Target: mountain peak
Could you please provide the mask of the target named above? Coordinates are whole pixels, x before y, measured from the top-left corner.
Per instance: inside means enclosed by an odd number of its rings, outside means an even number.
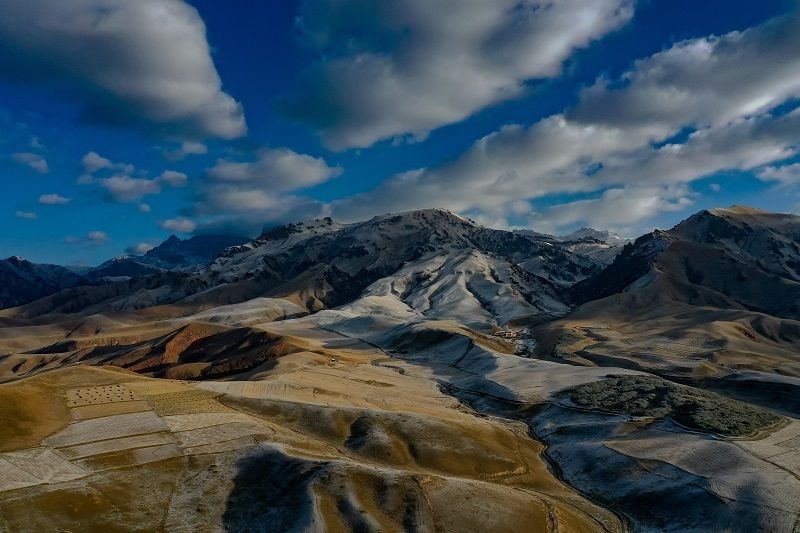
[[[384,214],[376,216],[364,223],[387,222],[393,222],[398,223],[402,221],[409,221],[413,220],[427,223],[444,222],[455,223],[460,225],[467,224],[474,226],[478,226],[475,222],[469,219],[444,208],[426,208],[424,209],[410,210]]]

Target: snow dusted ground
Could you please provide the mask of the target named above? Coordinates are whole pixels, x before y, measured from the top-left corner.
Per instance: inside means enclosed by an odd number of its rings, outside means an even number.
[[[374,283],[364,291],[364,297],[379,297],[384,299],[384,304],[394,308],[405,306],[409,312],[419,317],[457,320],[470,327],[484,328],[488,325],[502,325],[515,318],[533,315],[547,315],[558,316],[567,312],[569,308],[555,297],[545,284],[532,282],[523,278],[516,273],[508,262],[474,251],[447,256],[441,255],[413,263]]]
[[[619,368],[581,367],[502,354],[483,346],[458,328],[458,322],[432,319],[404,304],[399,294],[429,294],[418,286],[407,292],[410,276],[373,285],[368,296],[338,310],[330,310],[284,324],[314,324],[343,335],[366,340],[395,357],[423,368],[459,396],[466,393],[478,410],[484,398],[520,404],[547,404],[546,408],[527,420],[534,435],[550,445],[547,452],[571,486],[625,515],[638,531],[771,531],[792,533],[800,508],[800,455],[796,452],[800,436],[800,422],[791,420],[788,426],[761,440],[754,438],[733,441],[679,427],[671,422],[594,412],[577,408],[559,394],[570,387],[620,374],[642,374]],[[480,318],[476,306],[469,316]],[[418,305],[427,311],[437,307]]]

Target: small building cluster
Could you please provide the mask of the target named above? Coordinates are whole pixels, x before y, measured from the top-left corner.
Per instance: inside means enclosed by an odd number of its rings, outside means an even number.
[[[499,330],[494,332],[493,336],[516,342],[515,343],[517,348],[515,354],[522,356],[530,356],[533,352],[536,345],[536,341],[531,331],[527,328],[523,328],[522,330]]]
[[[507,339],[517,339],[520,337],[520,333],[516,331],[510,330],[501,330],[493,333],[494,336]]]

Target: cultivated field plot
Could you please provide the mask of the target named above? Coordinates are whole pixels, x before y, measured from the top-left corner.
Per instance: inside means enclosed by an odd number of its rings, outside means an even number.
[[[201,389],[217,392],[221,394],[227,394],[250,398],[269,398],[286,393],[287,384],[278,381],[272,380],[270,381],[247,381],[225,382],[212,382],[200,383],[196,386]]]
[[[256,420],[252,417],[242,413],[234,412],[229,413],[201,413],[178,415],[163,417],[172,432],[180,432],[209,427],[228,423],[239,422],[247,423]]]
[[[175,437],[169,433],[164,432],[105,440],[63,448],[59,450],[61,454],[70,459],[80,459],[92,456],[122,451],[131,449],[142,448],[167,444],[174,444],[176,441]]]
[[[753,440],[735,441],[738,446],[754,454],[764,458],[800,477],[800,422],[793,421],[786,426],[760,440]]]
[[[84,420],[120,414],[134,413],[151,410],[151,406],[147,401],[141,400],[129,401],[81,406],[71,408],[70,413],[73,420]]]
[[[662,432],[650,430],[639,438],[606,441],[606,445],[614,450],[636,459],[657,461],[676,466],[682,470],[706,479],[710,490],[721,498],[767,507],[793,514],[800,512],[800,480],[790,472],[747,451],[735,443],[705,437],[697,435]]]
[[[183,382],[131,382],[129,387],[123,384],[67,389],[66,399],[73,422],[42,441],[40,447],[0,454],[0,492],[40,485],[73,481],[107,470],[153,463],[186,456],[234,451],[258,445],[256,436],[271,432],[262,420],[230,409],[217,401],[219,393],[195,388]]]
[[[67,391],[67,406],[71,408],[83,406],[119,402],[133,401],[142,399],[139,395],[124,385],[120,384],[113,385],[72,389]]]
[[[185,390],[152,395],[147,396],[147,400],[153,409],[158,415],[163,416],[198,413],[231,412],[231,409],[218,402],[215,398],[220,395],[209,391],[193,389],[195,390]]]
[[[176,436],[181,446],[185,448],[189,448],[224,442],[234,440],[244,436],[248,436],[261,434],[265,432],[263,429],[252,423],[246,423],[236,422],[203,428],[177,433]]]
[[[152,411],[145,412],[117,415],[76,422],[68,426],[63,430],[44,440],[44,444],[55,448],[64,447],[110,439],[140,435],[168,430],[166,423]]]
[[[56,483],[74,480],[87,476],[89,472],[70,462],[57,452],[51,449],[42,447],[10,453],[0,454],[0,491],[11,490],[22,487],[47,483]]]

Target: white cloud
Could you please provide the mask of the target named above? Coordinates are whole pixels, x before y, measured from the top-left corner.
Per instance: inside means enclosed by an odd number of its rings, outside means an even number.
[[[200,142],[194,141],[184,141],[178,148],[171,150],[166,150],[162,153],[167,160],[175,161],[183,159],[189,155],[202,155],[207,153],[208,149],[206,145]]]
[[[765,181],[776,181],[783,185],[787,185],[800,183],[800,163],[794,163],[781,166],[770,166],[763,169],[758,173],[758,177]]]
[[[70,236],[65,237],[64,242],[68,244],[77,245],[81,245],[98,246],[106,243],[108,239],[108,235],[104,231],[95,230],[89,232],[84,236],[80,237]]]
[[[28,219],[32,220],[37,218],[37,214],[34,212],[30,212],[17,210],[15,214],[16,218]]]
[[[144,203],[140,203],[138,206],[138,211],[142,213],[147,213],[151,212],[151,206],[148,204]]]
[[[284,103],[286,113],[315,127],[328,147],[335,149],[369,146],[377,141],[398,136],[422,137],[437,127],[458,122],[485,107],[521,95],[527,80],[558,77],[565,62],[573,52],[625,24],[633,14],[632,0],[491,0],[462,0],[456,1],[404,0],[376,3],[363,0],[316,0],[303,3],[297,25],[307,45],[322,58],[302,76],[298,91]]]
[[[38,200],[40,204],[47,205],[65,205],[69,203],[70,199],[66,197],[53,193],[49,194],[41,194]]]
[[[181,187],[185,186],[188,182],[188,176],[184,173],[179,172],[175,171],[167,170],[162,173],[157,179],[160,183],[165,183],[173,187]]]
[[[601,80],[582,93],[576,106],[528,126],[508,125],[474,143],[467,151],[449,162],[392,176],[374,190],[332,204],[334,215],[347,220],[360,219],[379,213],[423,207],[443,207],[495,218],[517,212],[520,201],[562,194],[598,194],[595,200],[569,203],[544,213],[558,223],[571,224],[579,210],[586,213],[584,222],[600,221],[615,209],[627,209],[618,216],[631,224],[686,205],[693,197],[684,190],[692,181],[722,170],[760,171],[761,167],[790,158],[800,151],[800,110],[772,112],[778,106],[800,97],[800,27],[794,14],[742,32],[678,43],[669,49],[635,63],[633,69],[618,80]],[[792,169],[761,172],[762,180],[788,176]]]
[[[188,180],[186,174],[174,171],[165,171],[158,177],[154,179],[140,178],[135,178],[125,174],[120,174],[95,180],[100,186],[106,190],[111,198],[117,202],[128,202],[140,200],[145,196],[150,195],[156,195],[160,193],[164,184],[173,187],[181,187],[185,186]]]
[[[207,180],[201,191],[200,198],[192,209],[193,214],[203,218],[203,229],[209,231],[257,232],[266,222],[285,221],[288,216],[293,220],[327,215],[326,207],[320,202],[294,194],[294,192],[315,186],[341,174],[342,168],[329,166],[323,159],[297,153],[285,148],[258,150],[255,160],[244,162],[221,159],[207,171]]]
[[[91,120],[143,124],[167,134],[206,137],[235,138],[247,132],[240,104],[222,90],[221,81],[212,61],[204,24],[196,9],[181,0],[73,0],[62,2],[47,0],[0,0],[0,63],[6,76],[43,83],[48,87],[65,87],[85,105],[84,116]]]
[[[759,115],[787,100],[800,95],[800,15],[794,13],[741,32],[732,32],[724,35],[683,41],[662,52],[636,62],[633,68],[616,83],[602,78],[582,93],[579,105],[566,114],[568,119],[579,123],[617,127],[635,127],[645,129],[654,140],[676,132],[683,127],[707,128],[724,125],[741,118]]]
[[[543,217],[543,221],[533,225],[540,228],[557,228],[578,224],[602,228],[617,229],[637,224],[660,213],[683,210],[694,203],[694,194],[684,185],[661,187],[638,187],[634,185],[625,187],[608,189],[597,198],[564,203],[550,208]]]
[[[273,191],[299,190],[319,184],[341,174],[342,170],[338,167],[330,167],[323,159],[304,154],[300,154],[286,148],[277,148],[273,149],[262,149],[257,154],[257,160],[250,162],[239,162],[223,159],[219,159],[214,167],[208,169],[208,176],[217,182],[224,182],[257,185],[268,188]]]
[[[722,189],[721,185],[717,183],[713,183],[709,184],[709,189],[713,192],[720,192]]]
[[[107,234],[102,231],[94,230],[96,231],[90,231],[87,235],[88,240],[93,243],[98,244],[104,243],[108,238]]]
[[[98,180],[99,184],[106,190],[114,201],[121,202],[128,202],[138,200],[147,195],[152,195],[159,194],[161,190],[160,182],[156,180],[136,178],[126,175],[117,175],[107,178]]]
[[[161,224],[162,228],[167,230],[172,231],[183,233],[189,233],[195,230],[196,224],[191,220],[187,218],[181,217],[172,219],[168,219]]]
[[[146,253],[154,248],[154,246],[145,242],[143,242],[126,248],[125,252],[130,255],[142,255]]]
[[[25,152],[11,154],[11,158],[16,162],[27,166],[38,173],[43,174],[49,172],[49,167],[45,158],[38,154]]]
[[[82,165],[86,173],[91,174],[101,169],[108,168],[112,168],[114,165],[111,160],[101,156],[92,150],[83,156],[82,161]]]

